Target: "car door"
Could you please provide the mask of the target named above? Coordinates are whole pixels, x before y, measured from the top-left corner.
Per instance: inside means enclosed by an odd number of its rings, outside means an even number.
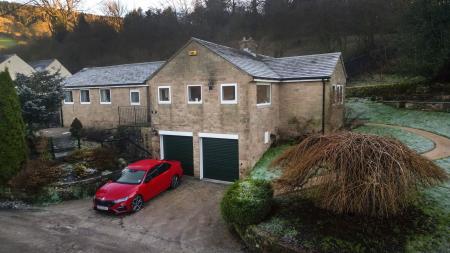
[[[143,189],[144,195],[144,201],[146,201],[158,195],[160,186],[159,187],[158,179],[159,171],[155,168],[148,172],[145,178],[144,185],[144,191]]]
[[[172,174],[170,171],[171,164],[167,163],[163,163],[157,168],[158,170],[158,174],[159,174],[158,178],[161,188],[160,190],[161,192],[169,188],[170,187]]]

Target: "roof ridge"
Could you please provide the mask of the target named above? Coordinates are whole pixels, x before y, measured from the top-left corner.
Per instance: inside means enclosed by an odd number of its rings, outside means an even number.
[[[315,54],[301,55],[295,56],[279,57],[271,57],[271,58],[275,59],[279,59],[296,58],[301,57],[314,56],[327,55],[336,54],[340,54],[341,56],[342,52],[333,52],[331,53],[325,53]]]
[[[83,69],[85,70],[92,69],[96,69],[109,68],[123,66],[139,65],[150,64],[163,63],[166,61],[151,61],[153,62],[148,62],[130,63],[114,65],[103,66],[87,67]]]

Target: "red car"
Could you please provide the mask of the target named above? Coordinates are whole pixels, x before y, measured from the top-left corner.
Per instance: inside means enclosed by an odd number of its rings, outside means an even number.
[[[94,210],[109,211],[118,214],[128,212],[136,212],[140,210],[145,202],[170,188],[174,189],[180,184],[183,171],[180,162],[176,161],[155,160],[151,159],[147,160],[142,160],[135,163],[131,164],[123,170],[120,178],[113,182],[108,182],[97,190],[94,199]]]

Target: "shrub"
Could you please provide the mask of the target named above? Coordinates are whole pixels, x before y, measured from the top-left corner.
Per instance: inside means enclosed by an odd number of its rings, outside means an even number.
[[[35,194],[39,192],[42,188],[52,183],[57,181],[60,177],[62,172],[60,168],[56,166],[54,162],[46,160],[39,159],[37,160],[31,160],[27,161],[26,165],[15,177],[10,180],[11,187],[15,190],[23,191],[30,194]]]
[[[310,136],[298,145],[291,148],[275,160],[272,166],[280,166],[283,170],[283,174],[277,182],[276,186],[280,192],[300,192],[314,200],[319,207],[341,213],[350,213],[374,216],[388,216],[397,214],[406,208],[421,187],[433,185],[448,179],[446,172],[427,159],[419,155],[397,140],[378,136],[345,132],[322,136],[318,135]]]
[[[118,161],[117,159],[118,155],[116,149],[112,148],[108,148],[98,147],[100,148],[88,149],[84,149],[76,150],[66,157],[64,161],[71,163],[77,163],[84,162],[86,166],[94,168],[101,171],[106,170],[112,170],[118,167]]]
[[[243,181],[237,181],[228,188],[221,202],[221,214],[225,221],[230,224],[245,225],[256,224],[262,221],[270,213],[272,204],[273,190],[271,185],[268,181],[247,179]]]
[[[20,103],[13,84],[8,72],[2,72],[0,75],[0,185],[5,183],[17,173],[20,169],[27,157],[27,149],[25,137],[25,128],[21,113]]]
[[[78,144],[78,148],[80,148],[80,139],[82,136],[82,130],[83,126],[81,122],[78,118],[75,118],[71,124],[70,129],[71,134],[76,140],[77,138]]]

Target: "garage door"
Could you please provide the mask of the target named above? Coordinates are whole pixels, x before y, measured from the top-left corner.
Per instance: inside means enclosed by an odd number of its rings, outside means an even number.
[[[232,139],[204,138],[202,138],[203,174],[203,178],[224,181],[234,181],[239,179],[239,161],[238,140]]]
[[[185,175],[189,175],[193,176],[193,138],[186,136],[179,136],[163,135],[163,142],[164,160],[176,160],[181,162]]]

